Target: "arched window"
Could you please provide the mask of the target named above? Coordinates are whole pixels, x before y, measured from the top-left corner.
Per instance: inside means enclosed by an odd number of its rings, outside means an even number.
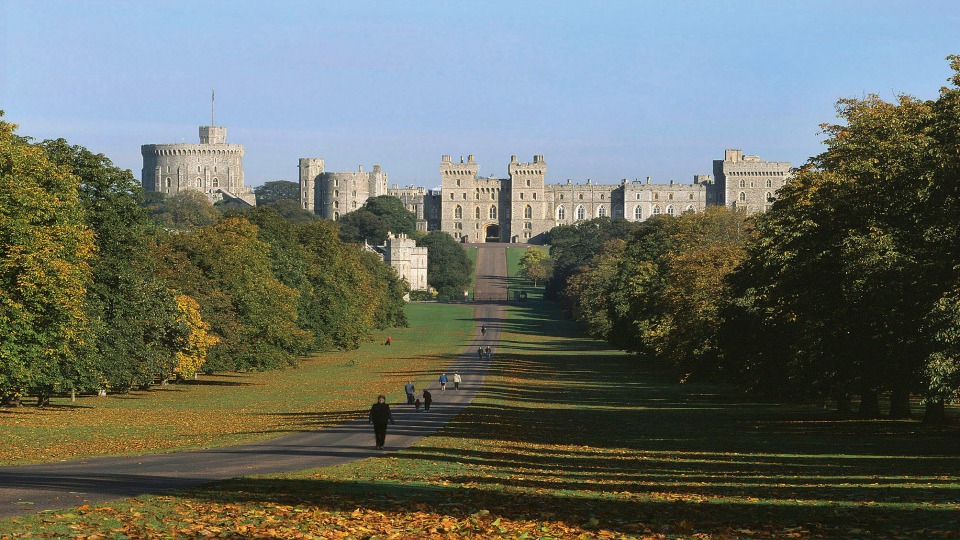
[[[168,176],[165,180],[166,182],[166,187],[171,187],[171,180]]]
[[[694,198],[694,193],[689,193],[688,199],[689,198],[691,200],[695,199]]]
[[[333,203],[333,207],[336,209],[340,208],[339,207],[339,201],[334,201]]]
[[[478,205],[475,209],[475,217],[476,219],[480,219],[481,217],[481,210],[479,206]]]
[[[462,219],[462,207],[459,205],[457,205],[454,211],[454,215],[455,219]]]
[[[746,184],[745,185],[745,180],[741,179],[739,182],[739,186],[740,188],[744,188]]]
[[[744,202],[745,202],[746,198],[746,196],[745,192],[740,192],[739,195],[739,201]]]
[[[212,187],[219,187],[219,182],[218,178],[213,178],[212,183]]]
[[[773,196],[771,192],[767,192],[765,196],[766,196],[766,201],[768,202],[772,202],[773,200]]]
[[[652,213],[653,215],[657,215],[661,214],[661,210],[659,206],[660,205],[655,205]]]
[[[334,179],[334,187],[339,187],[339,181],[338,179]]]
[[[198,173],[201,172],[201,167],[199,164],[197,167],[197,171]]]
[[[462,186],[461,185],[461,180],[458,178],[456,181],[457,188],[458,187]]]
[[[340,216],[339,212],[334,212],[334,216],[333,218],[334,220],[338,220]]]
[[[527,219],[532,219],[532,208],[530,205],[526,205],[524,209],[524,218]]]
[[[356,209],[357,207],[357,203],[356,201],[352,201],[351,205],[352,209]]]
[[[335,190],[333,194],[334,198],[339,197],[339,191],[337,190]]]
[[[669,193],[671,194],[668,194],[668,198],[669,200],[673,200],[673,193]]]
[[[689,205],[686,210],[686,212],[695,212],[695,210],[694,205]]]
[[[496,219],[497,217],[497,210],[496,206],[491,206],[489,210],[489,218],[492,219]]]
[[[583,220],[585,217],[585,211],[583,206],[579,205],[576,209],[576,218],[579,222],[579,220]]]
[[[642,209],[640,205],[637,205],[634,209],[634,219],[638,221],[642,220]]]
[[[772,187],[772,181],[771,179],[767,179],[765,183],[765,187],[770,188]]]
[[[198,188],[202,188],[202,180],[201,178],[197,178],[196,181],[196,187]]]
[[[601,218],[606,217],[607,214],[605,206],[602,205],[598,207],[597,212],[597,216]]]
[[[654,193],[654,200],[659,200],[659,193]]]
[[[668,205],[667,210],[667,214],[671,216],[675,215],[674,214],[674,209],[673,205]]]
[[[557,208],[557,219],[560,220],[565,220],[565,209],[562,205]]]
[[[491,192],[491,200],[496,200],[496,193],[492,191]]]

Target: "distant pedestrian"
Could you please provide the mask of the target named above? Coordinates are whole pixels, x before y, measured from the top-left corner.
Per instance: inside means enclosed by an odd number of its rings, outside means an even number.
[[[389,346],[392,345],[392,338],[388,336],[386,340],[385,345]]]
[[[481,328],[481,332],[482,336],[485,336],[486,332],[486,328],[485,325],[482,325]]]
[[[405,385],[405,389],[407,400],[407,404],[414,404],[414,398],[415,388],[413,383],[410,381]]]
[[[421,400],[418,398],[416,398],[414,403],[416,411],[418,414],[420,412],[421,404]]]
[[[445,373],[441,373],[439,380],[441,391],[444,391],[447,383],[447,377]]]
[[[459,390],[459,386],[462,381],[461,377],[458,372],[455,372],[453,376],[453,381],[455,390]]]
[[[377,449],[383,449],[385,444],[385,440],[387,425],[395,423],[388,405],[385,401],[385,396],[379,395],[377,399],[377,403],[373,404],[370,410],[369,417],[369,422],[374,425],[375,439]]]
[[[485,350],[485,353],[487,360],[492,360],[492,350],[490,346],[487,346]]]
[[[482,347],[478,347],[478,358],[481,360],[483,360],[484,356],[484,352]]]
[[[423,402],[425,411],[429,411],[431,407],[432,401],[432,394],[427,390],[423,390]]]

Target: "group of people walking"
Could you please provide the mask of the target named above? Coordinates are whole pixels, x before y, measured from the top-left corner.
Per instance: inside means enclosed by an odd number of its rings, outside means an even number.
[[[395,423],[389,406],[384,395],[379,395],[370,410],[368,420],[374,427],[376,446],[378,450],[384,448],[387,425]],[[432,393],[426,389],[421,392],[422,399],[416,395],[416,388],[412,381],[408,381],[404,386],[408,405],[413,405],[418,413],[422,406],[425,411],[429,411],[433,401]],[[459,391],[463,377],[456,371],[449,380],[445,372],[440,374],[438,381],[441,392],[445,391],[448,382],[453,382],[454,390]],[[490,346],[478,348],[478,354],[481,360],[486,359],[492,359],[492,350]],[[487,330],[486,325],[481,325],[481,334],[485,336]],[[392,339],[388,337],[384,345],[391,345]]]

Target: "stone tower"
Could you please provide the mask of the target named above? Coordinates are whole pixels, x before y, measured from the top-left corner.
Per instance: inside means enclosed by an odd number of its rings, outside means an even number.
[[[717,195],[722,196],[722,200],[717,200],[715,204],[723,204],[729,207],[740,209],[750,214],[768,210],[774,199],[776,191],[788,181],[791,175],[791,166],[789,162],[765,162],[755,155],[744,155],[740,149],[726,149],[724,160],[714,160],[713,165]]]
[[[315,188],[316,184],[324,173],[324,160],[321,158],[300,158],[299,163],[301,207],[306,211],[315,212],[316,204],[316,195]]]
[[[546,164],[543,155],[535,155],[530,163],[518,163],[517,155],[513,155],[508,167],[510,190],[510,199],[509,210],[508,232],[503,236],[513,242],[529,242],[533,237],[550,230],[553,226],[552,211],[545,198],[545,184]]]
[[[239,200],[255,206],[255,197],[251,188],[245,186],[242,162],[244,151],[243,145],[226,143],[226,128],[222,126],[200,126],[199,131],[200,144],[149,144],[140,146],[143,159],[141,183],[145,190],[173,194],[183,191],[200,191],[213,202],[229,199]]]

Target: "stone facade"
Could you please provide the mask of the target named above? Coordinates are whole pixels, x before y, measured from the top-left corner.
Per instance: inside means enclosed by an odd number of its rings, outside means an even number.
[[[764,162],[757,156],[744,156],[740,150],[726,150],[725,159],[714,161],[714,175],[695,175],[691,184],[671,182],[667,184],[624,180],[616,184],[595,184],[589,179],[584,183],[546,184],[547,165],[542,155],[535,155],[531,162],[522,163],[512,155],[508,168],[508,178],[480,177],[473,154],[454,162],[450,155],[442,156],[440,166],[441,189],[428,191],[418,187],[386,189],[386,176],[377,165],[368,177],[357,177],[353,185],[367,183],[368,189],[342,189],[347,177],[337,175],[361,173],[323,173],[323,159],[301,158],[301,193],[304,208],[331,219],[339,218],[338,208],[352,210],[361,207],[368,197],[384,194],[399,197],[407,208],[417,214],[417,230],[441,230],[464,242],[499,242],[538,243],[549,230],[556,226],[602,217],[624,218],[630,221],[642,221],[659,214],[678,215],[684,212],[701,212],[708,206],[725,205],[752,213],[766,210],[775,193],[789,178],[791,169],[788,162]],[[336,205],[319,205],[317,201],[326,200],[318,192],[330,194],[329,200],[336,201]]]
[[[723,194],[723,201],[718,203],[733,208],[743,209],[749,214],[766,211],[773,202],[776,191],[788,181],[791,175],[791,164],[787,162],[765,162],[755,155],[743,155],[742,151],[737,149],[726,149],[724,160],[714,160],[713,166],[718,194]]]
[[[389,236],[383,246],[377,246],[370,248],[382,257],[383,261],[391,266],[401,278],[405,279],[412,290],[428,290],[427,275],[427,247],[417,247],[416,241],[403,234]]]
[[[387,194],[388,175],[382,171],[380,165],[374,165],[372,172],[364,172],[362,165],[357,172],[326,172],[324,168],[324,160],[320,158],[301,158],[299,166],[300,172],[301,204],[304,209],[314,212],[327,219],[339,219],[339,216],[357,209],[369,198]]]
[[[199,131],[200,144],[149,144],[140,146],[143,159],[141,183],[145,190],[173,194],[189,190],[202,192],[213,202],[230,199],[242,201],[255,206],[255,197],[251,188],[245,186],[242,163],[244,145],[226,143],[226,128],[222,126],[200,126]]]

